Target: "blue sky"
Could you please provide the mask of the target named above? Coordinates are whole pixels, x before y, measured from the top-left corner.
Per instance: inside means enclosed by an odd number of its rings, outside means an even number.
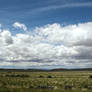
[[[92,1],[90,0],[0,0],[0,68],[43,68],[47,69],[54,68],[87,68],[92,67],[92,16]]]
[[[8,1],[4,0],[0,0],[0,23],[4,25],[4,27],[6,27],[15,22],[18,21],[25,24],[30,28],[32,29],[33,28],[37,26],[42,26],[47,24],[58,23],[66,25],[69,24],[76,24],[82,22],[87,22],[92,21],[92,1],[90,0],[6,0]]]

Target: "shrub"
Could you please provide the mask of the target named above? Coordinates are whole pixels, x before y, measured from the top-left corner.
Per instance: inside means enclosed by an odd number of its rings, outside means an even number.
[[[67,90],[68,89],[72,89],[72,86],[70,85],[65,85],[65,89]]]
[[[92,75],[90,75],[89,78],[92,78]]]
[[[55,87],[51,86],[44,85],[40,85],[36,88],[45,89],[53,89]]]
[[[29,77],[29,75],[21,74],[22,75],[16,74],[17,75],[12,74],[10,75],[6,75],[6,77],[19,77],[24,78],[25,77]]]
[[[52,78],[52,76],[48,75],[47,78]]]
[[[39,78],[44,78],[44,76],[40,75]]]

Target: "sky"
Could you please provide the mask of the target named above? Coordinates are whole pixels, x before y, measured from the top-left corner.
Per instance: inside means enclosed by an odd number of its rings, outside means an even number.
[[[90,0],[0,0],[0,68],[20,68],[24,69],[31,68],[49,69],[56,68],[92,68],[92,1]]]

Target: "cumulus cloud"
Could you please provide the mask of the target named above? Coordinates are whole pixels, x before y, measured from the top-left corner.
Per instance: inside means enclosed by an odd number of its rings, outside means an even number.
[[[92,26],[92,22],[87,22],[89,23],[83,23],[72,25],[63,26],[59,24],[56,23],[43,26],[44,27],[37,27],[32,31],[28,34],[29,33],[22,34],[22,33],[14,35],[11,35],[11,32],[8,30],[4,30],[0,32],[0,62],[3,64],[0,64],[0,66],[14,66],[18,67],[19,66],[24,67],[43,66],[56,66],[79,67],[87,67],[91,64],[92,64]],[[14,24],[16,24],[15,22]]]
[[[22,24],[18,22],[15,22],[13,25],[13,27],[23,29],[25,31],[27,31],[27,27],[24,25],[26,24]]]

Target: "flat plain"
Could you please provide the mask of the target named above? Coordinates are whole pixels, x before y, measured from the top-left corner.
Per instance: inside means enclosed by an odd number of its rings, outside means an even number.
[[[6,70],[4,71],[0,70],[0,92],[92,92],[92,71],[48,71],[50,72],[42,71],[33,72],[31,71],[6,71]]]

